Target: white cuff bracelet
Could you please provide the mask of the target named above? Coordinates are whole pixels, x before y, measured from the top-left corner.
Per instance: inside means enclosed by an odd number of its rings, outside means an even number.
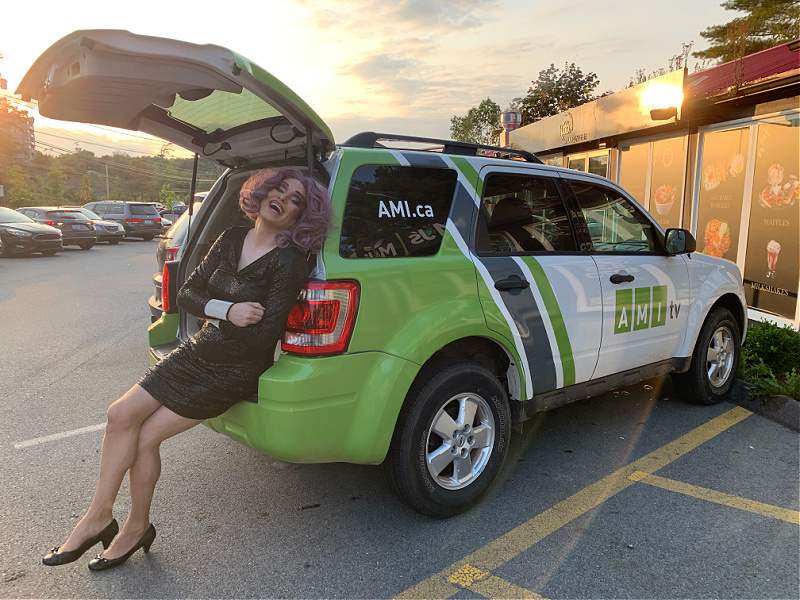
[[[207,302],[204,309],[206,316],[217,319],[226,320],[228,311],[233,304],[233,303],[216,299],[212,299]]]

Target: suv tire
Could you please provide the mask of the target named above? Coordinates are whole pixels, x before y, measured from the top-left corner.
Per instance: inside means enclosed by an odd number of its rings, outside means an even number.
[[[712,309],[699,334],[693,354],[690,368],[686,373],[672,373],[673,384],[679,394],[692,402],[709,405],[717,403],[727,398],[735,382],[741,351],[741,339],[738,325],[730,310],[719,307]]]
[[[84,250],[88,250],[92,248],[94,245],[94,243],[92,242],[87,242],[89,243],[85,243],[79,244],[79,247]]]
[[[480,501],[499,472],[508,453],[511,429],[510,411],[506,393],[495,375],[482,366],[472,362],[452,360],[431,365],[425,368],[410,390],[399,416],[388,455],[383,465],[385,475],[391,487],[402,500],[420,513],[437,518],[445,518],[464,512]]]
[[[150,241],[154,239],[154,235],[146,235],[141,238],[145,241]]]

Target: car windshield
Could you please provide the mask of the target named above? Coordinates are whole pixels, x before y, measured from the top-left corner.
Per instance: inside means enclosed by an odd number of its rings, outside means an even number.
[[[47,211],[46,215],[50,218],[54,218],[58,219],[67,220],[88,221],[89,220],[86,216],[79,212],[75,211],[60,210],[58,211]]]
[[[0,207],[0,223],[32,223],[36,221],[14,210],[4,207]]]

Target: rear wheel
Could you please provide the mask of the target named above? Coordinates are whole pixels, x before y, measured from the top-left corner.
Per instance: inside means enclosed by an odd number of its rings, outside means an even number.
[[[119,243],[121,241],[117,239],[114,240],[110,240],[108,241],[109,245],[115,245]]]
[[[8,256],[9,252],[2,238],[2,236],[0,236],[0,257]]]
[[[150,240],[154,239],[154,235],[146,235],[145,237],[144,235],[142,239],[145,241],[152,241]]]
[[[91,249],[94,245],[93,241],[88,243],[85,243],[79,244],[80,248],[84,250],[86,250]]]
[[[510,410],[504,389],[492,373],[478,364],[465,361],[448,361],[427,369],[411,389],[399,416],[389,453],[383,467],[388,482],[401,499],[411,507],[425,515],[442,518],[458,514],[472,507],[485,495],[501,468],[508,451],[510,436]]]
[[[52,256],[56,254],[57,252],[57,250],[46,250],[48,251],[44,251],[41,253],[45,256]]]
[[[672,375],[674,385],[679,394],[691,401],[702,404],[715,404],[727,398],[734,384],[741,351],[741,339],[738,325],[730,310],[719,307],[712,310],[701,329],[692,357],[690,369],[686,372]]]

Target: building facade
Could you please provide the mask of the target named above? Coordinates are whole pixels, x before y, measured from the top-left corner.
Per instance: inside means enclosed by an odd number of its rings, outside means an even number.
[[[611,178],[626,189],[664,226],[690,229],[697,239],[697,251],[736,262],[744,278],[750,318],[800,326],[800,80],[800,39],[689,75],[683,69],[510,132],[510,146],[535,153],[546,162]]]

